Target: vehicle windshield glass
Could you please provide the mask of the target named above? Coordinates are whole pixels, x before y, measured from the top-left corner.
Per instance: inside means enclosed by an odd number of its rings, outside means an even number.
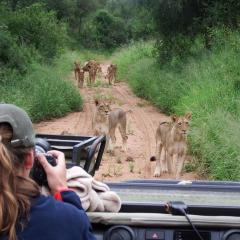
[[[153,204],[156,205],[160,205],[164,204],[169,201],[182,201],[188,205],[215,206],[232,206],[239,207],[240,205],[239,196],[240,198],[240,184],[237,182],[209,181],[182,182],[163,180],[140,180],[136,181],[128,181],[120,183],[109,183],[110,188],[117,192],[121,198],[123,203],[127,204],[138,203],[144,203],[149,205]]]
[[[13,103],[25,110],[32,119],[35,132],[50,143],[51,149],[64,152],[67,168],[75,166],[81,167],[98,181],[108,183],[112,190],[118,193],[123,202],[128,203],[134,202],[154,204],[177,200],[190,204],[225,206],[240,206],[240,190],[240,36],[240,0],[222,1],[198,0],[65,0],[0,0],[0,102]],[[192,183],[178,184],[184,180]]]

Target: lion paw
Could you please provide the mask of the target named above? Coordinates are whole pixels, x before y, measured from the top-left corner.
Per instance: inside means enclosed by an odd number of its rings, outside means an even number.
[[[154,177],[160,177],[161,175],[160,170],[158,170],[156,169],[154,173]]]
[[[168,173],[168,170],[167,169],[163,169],[162,172],[164,173]]]

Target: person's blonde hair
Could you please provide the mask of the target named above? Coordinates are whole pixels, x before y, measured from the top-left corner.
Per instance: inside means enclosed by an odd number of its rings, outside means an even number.
[[[17,173],[19,169],[23,164],[25,157],[25,155],[31,151],[31,148],[13,148],[10,143],[12,138],[13,133],[11,126],[7,123],[0,123],[0,235],[7,235],[9,240],[17,240],[16,232],[16,228],[23,228],[27,224],[28,216],[30,210],[31,204],[31,198],[39,196],[40,192],[37,184],[29,178],[26,178],[18,176]]]

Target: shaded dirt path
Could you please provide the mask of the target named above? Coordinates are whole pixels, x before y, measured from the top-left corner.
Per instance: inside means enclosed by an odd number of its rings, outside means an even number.
[[[117,129],[116,135],[117,139],[117,145],[113,156],[107,153],[103,157],[103,158],[100,168],[95,174],[95,178],[99,180],[115,181],[124,180],[149,178],[153,178],[155,163],[149,161],[150,157],[155,154],[155,131],[160,120],[166,120],[169,118],[146,101],[135,96],[125,82],[119,82],[112,86],[109,87],[104,77],[109,62],[106,62],[101,65],[103,73],[99,78],[97,87],[89,87],[85,86],[80,92],[84,100],[83,111],[71,113],[62,118],[56,119],[49,121],[45,121],[35,125],[36,132],[41,133],[60,134],[64,131],[74,135],[93,135],[92,126],[92,119],[95,109],[94,98],[100,95],[112,100],[112,107],[120,107],[126,111],[131,110],[131,111],[127,113],[127,131],[128,137],[127,148],[127,152],[123,153],[121,150],[121,139],[120,134]],[[197,175],[193,173],[184,173],[181,179],[197,179]],[[160,178],[170,179],[173,177],[168,174],[163,174]],[[77,87],[73,74],[71,79]]]

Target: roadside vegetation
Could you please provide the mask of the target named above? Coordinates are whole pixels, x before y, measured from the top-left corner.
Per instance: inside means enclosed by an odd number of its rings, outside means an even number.
[[[194,47],[199,51],[198,55],[183,62],[179,61],[160,66],[150,50],[154,47],[152,42],[148,42],[135,44],[127,48],[120,49],[113,57],[113,61],[120,65],[119,79],[126,79],[136,94],[150,101],[162,111],[168,114],[175,113],[181,115],[188,111],[193,113],[189,142],[190,146],[190,152],[194,157],[193,168],[197,169],[199,173],[209,178],[223,180],[240,180],[240,143],[239,139],[240,127],[240,84],[239,80],[240,72],[239,63],[237,60],[240,56],[240,35],[237,31],[232,32],[226,29],[218,29],[213,32],[214,44],[211,51],[203,50],[199,38]]]
[[[82,106],[81,96],[71,81],[66,81],[73,69],[73,63],[76,59],[82,62],[91,59],[102,60],[111,58],[118,66],[118,79],[126,80],[137,95],[150,101],[162,111],[168,114],[183,114],[188,111],[192,111],[193,117],[189,139],[189,152],[193,157],[194,161],[190,167],[208,178],[224,180],[240,180],[240,143],[239,139],[240,127],[240,69],[239,65],[240,45],[240,2],[236,0],[203,1],[181,0],[152,1],[146,0],[137,1],[133,0],[91,0],[87,1],[49,0],[0,0],[0,101],[15,103],[28,111],[34,121],[62,116],[68,112],[81,110]]]
[[[14,11],[3,5],[1,9],[0,42],[0,82],[1,86],[0,101],[13,103],[24,108],[30,115],[34,121],[61,116],[66,112],[80,109],[82,102],[81,98],[77,91],[71,83],[64,80],[67,76],[71,68],[70,62],[66,55],[58,59],[63,52],[64,47],[68,38],[64,24],[58,23],[54,12],[46,12],[44,8],[41,4],[35,4],[25,8],[21,8]]]
[[[44,119],[48,119],[61,116],[67,112],[76,111],[80,110],[82,105],[82,101],[80,96],[74,85],[64,80],[68,77],[71,66],[69,65],[63,70],[60,63],[56,62],[51,67],[37,63],[32,63],[29,67],[27,73],[22,77],[16,74],[11,76],[13,78],[7,80],[10,81],[2,86],[1,97],[5,102],[9,102],[23,107],[27,110],[34,121],[39,121]]]
[[[139,22],[142,14],[147,22],[152,22],[146,3],[140,4],[138,8],[134,2],[126,4],[128,1],[122,1],[121,12],[118,11],[118,3],[114,1],[98,1],[92,0],[88,1],[28,0],[24,1],[14,0],[0,0],[0,84],[1,88],[0,97],[0,101],[13,103],[25,109],[34,121],[38,121],[61,116],[68,112],[81,110],[82,106],[82,100],[78,90],[71,81],[65,81],[70,78],[70,73],[73,69],[73,62],[79,60],[82,64],[86,61],[92,59],[98,60],[107,58],[114,49],[121,44],[129,42],[132,38],[136,38],[147,35],[154,29],[150,23],[146,29],[142,24],[136,25],[131,29],[131,21]],[[130,11],[134,11],[134,15],[126,22],[123,15],[130,15]]]

